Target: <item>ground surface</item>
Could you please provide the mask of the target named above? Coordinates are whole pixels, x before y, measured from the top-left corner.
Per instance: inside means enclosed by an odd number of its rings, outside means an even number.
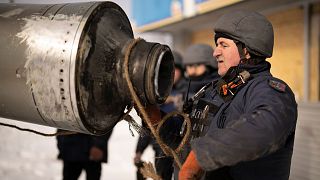
[[[62,179],[61,172],[62,166],[62,162],[56,159],[57,155],[56,139],[53,137],[45,137],[26,132],[20,131],[7,127],[0,126],[0,179],[3,180],[58,180]],[[114,130],[109,142],[109,163],[103,165],[102,180],[110,179],[111,180],[134,180],[136,176],[136,169],[133,162],[134,153],[138,136],[132,137],[127,123],[123,121],[118,123]],[[0,122],[4,122],[17,125],[21,127],[33,129],[43,132],[51,133],[55,132],[55,129],[47,127],[35,125],[27,123],[22,123],[17,121],[0,118]],[[152,149],[150,146],[146,151],[143,157],[144,159],[152,161],[153,153]],[[85,180],[85,173],[82,173],[80,179]]]

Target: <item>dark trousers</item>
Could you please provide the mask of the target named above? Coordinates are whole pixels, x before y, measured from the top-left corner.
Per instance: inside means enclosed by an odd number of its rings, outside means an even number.
[[[89,180],[99,180],[101,175],[101,162],[88,161],[86,162],[72,162],[64,161],[63,164],[63,180],[77,180],[79,177],[83,169],[86,171],[86,179]]]
[[[157,174],[161,176],[163,180],[171,180],[173,172],[173,158],[171,157],[160,157],[155,159],[155,165],[157,173]]]

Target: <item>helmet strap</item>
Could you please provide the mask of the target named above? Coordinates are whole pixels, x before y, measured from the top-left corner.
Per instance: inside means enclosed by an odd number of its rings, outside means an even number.
[[[259,62],[263,61],[265,58],[253,55],[254,54],[250,54],[250,58],[249,59],[247,58],[246,57],[245,53],[244,48],[246,48],[244,44],[242,42],[235,40],[234,41],[238,49],[239,54],[240,58],[240,63],[238,64],[250,64],[252,65],[259,64]]]
[[[250,60],[246,58],[244,51],[245,46],[242,42],[235,40],[233,40],[235,43],[238,49],[239,54],[240,58],[240,63],[238,64],[244,64],[248,62],[246,61]]]

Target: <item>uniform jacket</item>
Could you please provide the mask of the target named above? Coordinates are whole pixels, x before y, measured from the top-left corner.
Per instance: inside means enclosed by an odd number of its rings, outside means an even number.
[[[168,99],[171,98],[176,100],[168,103],[164,103],[161,105],[160,106],[161,111],[162,111],[165,113],[170,113],[170,112],[182,109],[182,105],[184,98],[184,94],[186,91],[186,80],[183,78],[180,79],[180,80],[173,85],[172,89],[168,98]]]
[[[232,99],[227,101],[223,100],[214,86],[205,93],[204,99],[219,109],[209,111],[210,124],[208,130],[204,136],[194,139],[191,143],[192,148],[195,153],[200,166],[207,171],[207,179],[212,179],[219,180],[223,179],[246,180],[287,180],[290,173],[290,167],[293,148],[294,135],[297,116],[297,107],[294,95],[290,88],[282,81],[273,77],[270,72],[270,64],[264,61],[258,65],[243,65],[239,67],[250,72],[251,75],[249,81],[234,95]]]
[[[195,93],[196,93],[205,85],[215,80],[216,79],[218,79],[219,75],[217,74],[217,70],[212,71],[214,72],[207,72],[204,74],[198,77],[196,77],[188,78],[187,81],[191,80],[191,82],[189,90],[189,94],[188,95],[190,99]],[[185,85],[186,88],[188,88],[188,85]],[[188,89],[184,90],[187,91],[187,90]]]

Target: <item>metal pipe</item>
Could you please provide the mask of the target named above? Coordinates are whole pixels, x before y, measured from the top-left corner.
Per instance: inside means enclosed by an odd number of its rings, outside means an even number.
[[[90,2],[85,3],[41,5],[33,4],[0,4],[0,94],[0,116],[6,118],[91,134],[103,134],[111,130],[120,119],[126,107],[132,103],[123,75],[123,61],[126,47],[134,38],[130,23],[126,15],[119,6],[111,2]],[[140,41],[131,52],[129,62],[129,73],[134,86],[144,104],[152,104],[164,102],[170,91],[173,83],[173,57],[169,48],[165,45]]]

